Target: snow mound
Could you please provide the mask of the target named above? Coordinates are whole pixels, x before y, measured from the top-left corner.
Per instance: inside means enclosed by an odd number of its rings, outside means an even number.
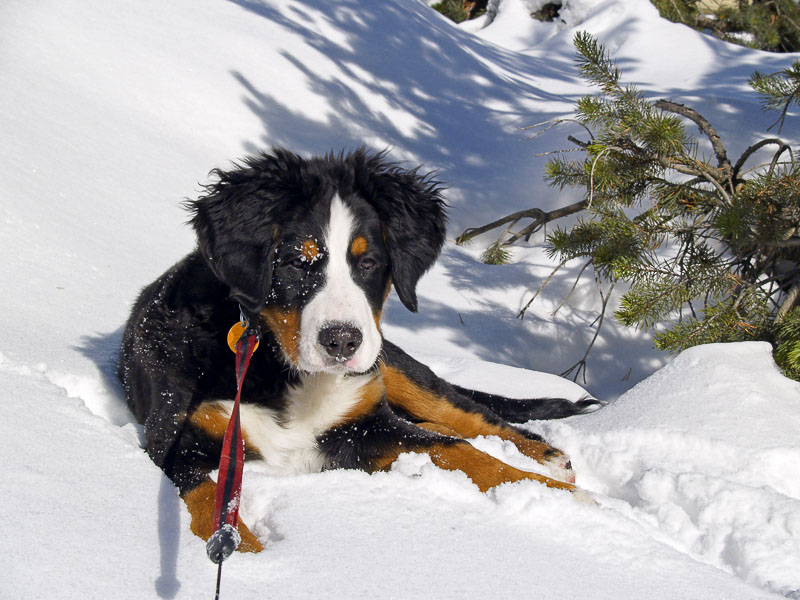
[[[790,597],[800,589],[800,436],[800,384],[782,376],[772,359],[769,343],[713,344],[691,348],[602,411],[564,423],[541,424],[538,428],[571,454],[584,486],[602,495],[601,504],[624,513],[651,531],[654,537],[691,556],[758,585]]]

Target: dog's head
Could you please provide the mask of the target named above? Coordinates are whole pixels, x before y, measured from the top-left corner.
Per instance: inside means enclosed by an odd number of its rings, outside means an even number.
[[[207,187],[207,193],[190,205],[200,250],[216,277],[231,288],[231,296],[250,314],[260,314],[279,342],[290,365],[307,372],[355,373],[367,371],[375,364],[381,348],[379,324],[382,307],[393,284],[402,303],[411,311],[417,311],[416,284],[438,255],[445,238],[445,212],[439,184],[415,170],[406,170],[384,160],[383,154],[371,154],[362,149],[347,155],[305,159],[282,149],[252,157],[230,170],[213,172],[219,180]]]

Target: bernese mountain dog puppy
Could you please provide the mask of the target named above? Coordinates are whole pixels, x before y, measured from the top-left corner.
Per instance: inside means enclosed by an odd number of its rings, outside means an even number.
[[[425,452],[440,468],[464,471],[482,491],[502,483],[530,479],[558,489],[574,490],[574,478],[568,457],[539,437],[507,422],[567,416],[598,408],[593,399],[572,403],[562,399],[514,400],[453,386],[381,336],[381,311],[392,286],[407,309],[417,311],[416,283],[437,257],[445,239],[445,211],[440,184],[415,170],[406,170],[363,148],[352,153],[305,159],[281,148],[246,159],[229,170],[214,170],[215,180],[197,200],[188,203],[199,247],[144,289],[133,308],[123,336],[118,371],[130,409],[144,428],[146,451],[176,485],[190,512],[192,532],[206,540],[211,536],[216,485],[208,475],[218,467],[222,441],[236,392],[234,357],[225,341],[229,330],[244,315],[260,329],[261,344],[253,356],[242,388],[241,423],[247,460],[264,461],[275,473],[302,473],[341,468],[373,472],[388,468],[402,452]],[[515,443],[520,451],[548,467],[551,477],[516,469],[476,449],[465,439],[489,434]],[[243,551],[261,551],[261,542],[240,522]]]

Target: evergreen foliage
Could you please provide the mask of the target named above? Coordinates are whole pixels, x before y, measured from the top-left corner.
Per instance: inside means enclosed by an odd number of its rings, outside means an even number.
[[[795,62],[792,66],[777,73],[766,75],[756,71],[750,78],[750,85],[760,94],[764,110],[779,110],[781,114],[776,124],[780,123],[779,134],[789,107],[793,104],[800,106],[800,62]]]
[[[800,6],[793,0],[758,0],[754,2],[718,2],[718,6],[712,10],[707,7],[713,2],[706,2],[702,8],[697,0],[651,0],[663,17],[671,21],[684,24],[729,42],[774,52],[794,52],[800,50]]]
[[[460,23],[470,18],[470,11],[469,9],[462,0],[443,0],[433,5],[430,7],[456,23]]]
[[[582,212],[578,223],[568,228],[558,227],[546,237],[548,251],[561,268],[568,260],[581,259],[594,267],[595,277],[610,286],[622,281],[627,288],[614,315],[621,323],[654,331],[655,347],[675,352],[702,343],[765,339],[774,345],[776,359],[787,375],[800,379],[800,167],[788,145],[776,138],[766,138],[746,149],[735,163],[728,158],[726,148],[713,126],[694,109],[667,100],[649,101],[635,86],[622,84],[619,70],[596,39],[584,32],[575,36],[580,74],[602,92],[579,100],[575,118],[589,134],[590,140],[569,139],[585,152],[583,161],[554,158],[546,166],[546,178],[552,186],[582,188],[587,192],[582,204],[571,205]],[[800,61],[791,68],[773,75],[754,74],[752,81],[766,108],[782,110],[783,119],[790,104],[799,102]],[[713,151],[709,157],[701,154],[699,141],[687,133],[686,120],[699,127]],[[508,229],[494,245],[499,247]]]
[[[467,20],[475,18],[484,14],[487,8],[488,0],[442,0],[430,6],[435,10],[439,12],[456,23],[460,23]]]
[[[509,263],[511,258],[511,254],[509,250],[499,242],[496,242],[490,246],[481,254],[481,259],[485,264],[500,265]]]

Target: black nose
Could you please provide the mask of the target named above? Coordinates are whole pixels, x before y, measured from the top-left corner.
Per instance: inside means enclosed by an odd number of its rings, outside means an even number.
[[[347,324],[341,323],[333,323],[320,330],[318,337],[318,343],[323,347],[329,355],[338,361],[342,362],[351,358],[356,352],[363,340],[362,332],[357,328]]]

